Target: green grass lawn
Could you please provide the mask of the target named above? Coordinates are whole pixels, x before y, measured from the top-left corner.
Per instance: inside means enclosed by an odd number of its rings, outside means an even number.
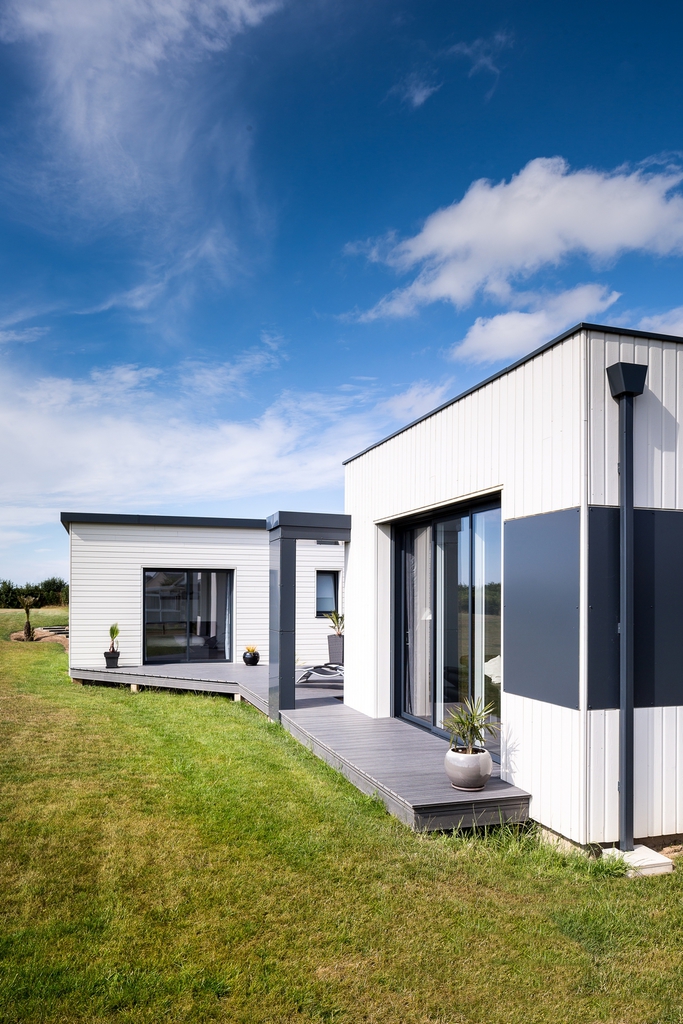
[[[661,878],[630,880],[605,873],[597,863],[556,853],[529,836],[429,837],[415,835],[249,706],[220,698],[79,686],[67,679],[65,654],[57,644],[24,645],[0,642],[0,1020],[47,1022],[400,1022],[404,1024],[483,1022],[615,1022],[653,1024],[683,1022],[683,869]]]
[[[51,625],[68,625],[68,607],[55,606],[36,609],[32,609],[30,615],[32,626],[37,627]],[[8,640],[11,633],[22,630],[26,619],[25,612],[20,609],[0,609],[0,640]]]

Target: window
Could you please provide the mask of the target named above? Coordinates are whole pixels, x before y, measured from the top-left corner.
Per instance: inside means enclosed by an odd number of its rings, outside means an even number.
[[[144,663],[166,663],[192,661],[232,660],[232,571],[150,569],[144,571]]]
[[[318,571],[316,574],[316,616],[321,617],[338,610],[338,572],[334,571]]]
[[[470,696],[493,705],[495,717],[500,713],[501,650],[500,641],[501,611],[501,508],[480,506],[417,520],[396,529],[397,568],[395,577],[400,588],[396,605],[398,678],[396,696],[400,714],[440,732],[447,712]]]

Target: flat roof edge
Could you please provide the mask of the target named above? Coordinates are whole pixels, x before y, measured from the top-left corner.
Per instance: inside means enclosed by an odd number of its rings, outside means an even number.
[[[438,413],[515,369],[582,330],[593,330],[605,333],[617,334],[663,341],[674,341],[683,344],[683,337],[679,336],[662,334],[635,329],[585,322],[581,322],[540,346],[531,352],[496,372],[477,384],[471,387],[381,439],[354,455],[343,461],[342,465],[347,465],[423,421]]]
[[[96,523],[114,525],[134,525],[196,527],[246,529],[266,530],[266,519],[251,519],[161,515],[150,515],[62,512],[60,516],[60,521],[67,531],[71,523]]]

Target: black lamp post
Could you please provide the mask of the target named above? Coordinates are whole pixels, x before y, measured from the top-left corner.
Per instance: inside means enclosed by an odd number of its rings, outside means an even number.
[[[619,402],[619,480],[620,502],[620,738],[619,747],[619,847],[622,852],[633,851],[634,807],[634,767],[634,558],[633,455],[633,419],[634,397],[643,394],[648,365],[620,362],[606,368],[612,397]]]

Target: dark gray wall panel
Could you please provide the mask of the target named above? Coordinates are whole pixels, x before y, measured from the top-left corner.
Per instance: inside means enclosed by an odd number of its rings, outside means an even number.
[[[670,706],[683,705],[683,512],[663,510],[635,510],[635,706]]]
[[[619,635],[618,631],[619,611],[619,508],[595,506],[589,508],[588,517],[589,539],[588,586],[588,709],[614,708],[619,706]]]
[[[580,520],[578,508],[507,521],[504,526],[504,688],[508,692],[572,708],[579,707],[579,552]]]
[[[683,511],[635,509],[634,518],[634,542],[635,568],[634,591],[635,662],[634,671],[634,702],[637,707],[683,705]],[[589,512],[589,556],[588,708],[617,708],[619,704],[619,666],[617,625],[619,617],[619,509],[607,507],[590,507]]]

